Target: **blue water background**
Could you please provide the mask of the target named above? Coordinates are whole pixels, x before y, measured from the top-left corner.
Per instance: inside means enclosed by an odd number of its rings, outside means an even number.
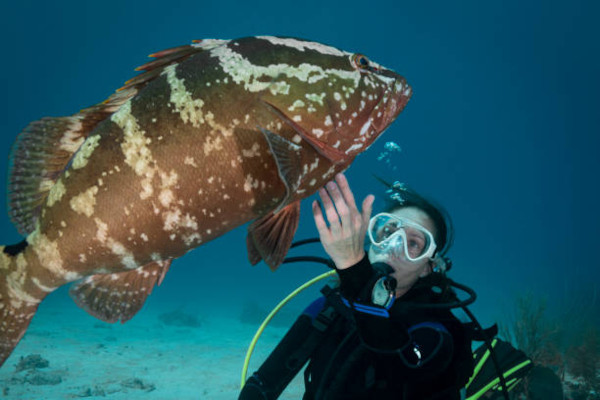
[[[26,0],[1,4],[1,81],[0,158],[6,160],[15,137],[29,122],[45,116],[68,115],[103,100],[134,74],[133,68],[144,63],[149,53],[204,38],[234,38],[251,35],[284,35],[310,39],[364,54],[405,76],[414,89],[413,98],[398,119],[374,146],[356,160],[347,174],[358,200],[373,192],[379,199],[375,207],[381,207],[382,187],[371,177],[374,171],[391,180],[400,179],[444,205],[455,220],[456,240],[450,255],[454,261],[452,277],[475,288],[480,296],[473,309],[485,324],[501,319],[516,296],[528,291],[547,298],[554,311],[577,304],[577,312],[598,308],[597,290],[600,274],[598,261],[600,173],[600,31],[597,24],[600,8],[597,1],[427,1],[364,2],[360,1],[249,2],[157,1],[131,2],[110,0],[101,2]],[[314,265],[288,265],[273,273],[262,263],[252,268],[246,260],[245,228],[239,228],[175,261],[162,286],[154,291],[144,310],[182,307],[209,317],[213,312],[238,313],[239,305],[253,300],[268,308],[291,289],[325,269]],[[403,151],[393,157],[395,172],[376,159],[386,141],[396,141]],[[297,239],[316,235],[308,201],[304,201]],[[5,212],[0,213],[1,243],[11,244],[21,240]],[[85,314],[71,303],[64,288],[50,295],[48,302],[64,303],[64,311],[80,319]],[[320,253],[317,245],[295,253]],[[2,161],[0,174],[5,180],[7,163]],[[0,195],[0,209],[6,209],[6,199]]]

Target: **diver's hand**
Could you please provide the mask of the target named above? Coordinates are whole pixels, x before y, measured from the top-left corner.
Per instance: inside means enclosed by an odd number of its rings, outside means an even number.
[[[372,210],[374,196],[370,195],[365,198],[362,204],[362,214],[357,208],[354,197],[344,174],[340,173],[335,176],[335,181],[328,182],[324,188],[318,190],[329,226],[325,222],[323,214],[316,200],[312,202],[313,215],[322,245],[335,264],[338,269],[346,269],[358,263],[365,256],[364,245],[365,236]]]

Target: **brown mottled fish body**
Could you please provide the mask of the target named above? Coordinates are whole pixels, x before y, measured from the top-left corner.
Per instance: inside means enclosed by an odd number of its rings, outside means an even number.
[[[32,123],[19,136],[13,150],[9,193],[11,217],[27,239],[19,245],[0,247],[0,363],[4,362],[25,331],[40,301],[51,291],[68,282],[79,281],[70,291],[78,304],[97,317],[111,322],[128,320],[139,310],[154,286],[162,281],[172,259],[250,220],[247,244],[250,261],[254,264],[263,259],[275,269],[286,254],[297,226],[300,200],[312,194],[338,172],[346,169],[357,155],[366,149],[403,109],[412,92],[402,77],[357,54],[351,54],[322,44],[289,38],[249,37],[236,40],[207,40],[157,53],[155,60],[139,68],[145,71],[104,102],[69,117],[47,118]]]

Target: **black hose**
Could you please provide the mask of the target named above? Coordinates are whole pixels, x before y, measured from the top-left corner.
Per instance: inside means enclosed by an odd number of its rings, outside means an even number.
[[[468,294],[468,298],[464,300],[445,303],[424,303],[402,302],[405,306],[418,309],[449,309],[460,308],[471,304],[476,300],[477,296],[474,290],[465,285],[460,284],[446,277],[444,277],[449,285],[462,291]],[[335,270],[335,264],[331,259],[322,257],[310,256],[298,256],[296,257],[286,257],[283,261],[283,263],[305,262],[314,262],[326,265],[329,268]],[[320,242],[320,238],[309,238],[292,243],[291,248],[297,247],[307,244]]]
[[[309,239],[305,239],[294,242],[291,244],[290,248],[292,248],[306,244],[320,242],[320,239],[318,238],[307,238]]]
[[[468,299],[445,303],[420,303],[408,302],[404,303],[405,306],[417,308],[438,309],[447,309],[462,308],[479,330],[489,351],[499,379],[502,389],[503,396],[506,400],[510,400],[505,378],[502,372],[494,349],[490,340],[478,320],[467,307],[475,301],[477,297],[476,292],[468,286],[458,283],[446,277],[448,284],[452,287],[461,290],[469,295]],[[325,265],[332,269],[335,269],[335,265],[331,259],[321,257],[305,256],[289,257],[284,259],[283,263],[303,262],[307,261],[320,263]],[[292,243],[291,248],[306,244],[320,242],[319,238],[310,238]],[[334,354],[325,371],[324,377],[329,374],[329,370],[337,354]],[[318,395],[323,389],[324,379],[319,386]],[[351,335],[348,335],[343,342],[348,341]],[[342,346],[337,348],[339,351]]]
[[[323,258],[325,257],[309,256],[299,256],[297,257],[288,257],[283,260],[283,263],[304,262],[312,262],[321,263],[325,265],[331,269],[335,269],[335,265],[331,259]]]

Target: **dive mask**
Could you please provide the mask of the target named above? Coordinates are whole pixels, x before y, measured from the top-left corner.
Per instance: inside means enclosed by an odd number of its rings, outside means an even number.
[[[433,235],[424,227],[412,221],[405,218],[401,218],[389,213],[380,213],[371,218],[368,228],[368,232],[369,238],[372,244],[372,249],[378,256],[390,256],[397,259],[403,252],[406,260],[413,262],[432,257],[436,249],[436,244]]]

